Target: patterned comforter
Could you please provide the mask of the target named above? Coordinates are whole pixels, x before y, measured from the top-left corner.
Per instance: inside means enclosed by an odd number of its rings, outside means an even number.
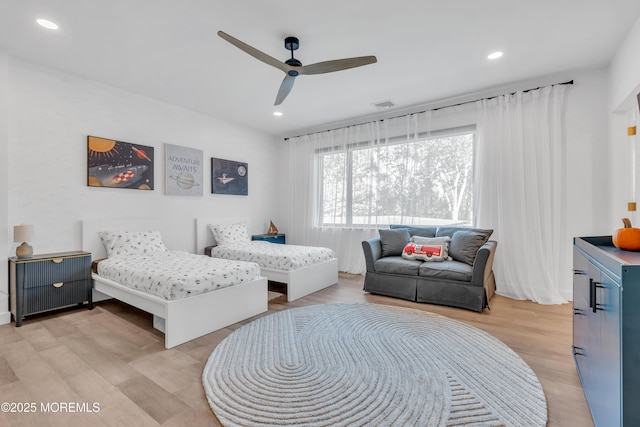
[[[257,264],[249,262],[224,260],[180,251],[169,251],[167,252],[154,252],[146,254],[112,258],[101,261],[98,265],[98,274],[128,287],[153,294],[169,300],[173,300],[203,293],[258,279],[260,275],[260,268]]]
[[[246,241],[248,242],[237,243],[217,246],[212,249],[211,257],[222,258],[229,260],[237,260],[257,263],[264,268],[287,271],[295,270],[304,267],[321,263],[335,258],[334,252],[329,248],[270,243],[262,241]]]

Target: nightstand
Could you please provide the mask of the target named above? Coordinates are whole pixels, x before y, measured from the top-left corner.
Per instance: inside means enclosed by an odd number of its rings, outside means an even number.
[[[252,240],[265,241],[271,242],[272,243],[285,244],[286,242],[286,235],[284,234],[260,234],[256,235],[252,235]]]
[[[82,305],[87,300],[88,308],[92,308],[91,253],[79,251],[36,255],[26,258],[9,257],[10,310],[16,322],[16,327],[21,326],[24,316],[76,304]]]

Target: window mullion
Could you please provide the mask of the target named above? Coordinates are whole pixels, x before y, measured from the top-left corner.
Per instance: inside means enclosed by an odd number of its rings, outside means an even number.
[[[346,227],[352,227],[353,225],[353,179],[352,175],[353,165],[352,163],[353,159],[353,149],[349,146],[346,151],[346,172],[345,170],[346,178],[346,202]]]

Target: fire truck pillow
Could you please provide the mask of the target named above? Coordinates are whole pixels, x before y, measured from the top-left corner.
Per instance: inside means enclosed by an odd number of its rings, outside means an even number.
[[[452,259],[448,256],[449,244],[451,238],[447,236],[432,238],[426,238],[417,236],[413,236],[408,244],[404,248],[402,252],[402,257],[406,259],[412,260],[433,261],[438,262]]]

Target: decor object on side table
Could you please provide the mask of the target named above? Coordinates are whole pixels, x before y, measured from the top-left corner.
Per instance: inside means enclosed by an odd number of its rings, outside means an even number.
[[[274,235],[278,234],[279,232],[277,228],[274,223],[270,220],[270,224],[269,228],[267,232],[267,234]]]
[[[627,218],[622,219],[624,227],[616,230],[615,234],[612,237],[612,241],[615,247],[623,250],[634,251],[640,251],[640,228],[636,228],[632,227],[631,221]]]
[[[35,234],[34,225],[23,224],[14,226],[14,242],[22,244],[16,248],[16,256],[19,258],[27,258],[33,256],[33,248],[26,242],[33,240]]]
[[[547,403],[541,384],[535,374],[522,358],[498,339],[477,328],[439,315],[417,310],[373,304],[323,304],[290,309],[260,318],[236,330],[219,344],[209,357],[202,376],[204,390],[210,405],[221,424],[225,426],[389,426],[514,426],[541,427],[547,425]]]
[[[15,319],[16,327],[22,326],[23,316],[54,309],[76,304],[82,305],[87,300],[89,309],[92,309],[91,253],[79,251],[45,254],[33,256],[28,259],[9,258],[10,298],[11,313]]]

